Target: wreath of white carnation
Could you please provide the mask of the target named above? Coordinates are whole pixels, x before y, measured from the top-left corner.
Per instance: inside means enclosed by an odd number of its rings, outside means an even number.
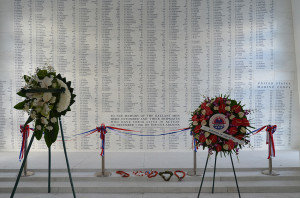
[[[76,95],[73,92],[73,88],[71,88],[71,82],[67,82],[65,78],[62,78],[60,74],[56,75],[55,71],[52,67],[48,66],[41,69],[37,67],[35,74],[29,76],[24,74],[24,79],[26,84],[17,94],[20,96],[25,98],[23,102],[18,103],[14,108],[19,110],[23,110],[29,114],[29,117],[24,126],[25,126],[34,120],[35,126],[34,134],[37,139],[40,140],[44,132],[44,138],[48,147],[56,141],[58,133],[59,127],[58,122],[58,118],[66,114],[66,112],[71,110],[70,107],[75,101],[74,99]]]

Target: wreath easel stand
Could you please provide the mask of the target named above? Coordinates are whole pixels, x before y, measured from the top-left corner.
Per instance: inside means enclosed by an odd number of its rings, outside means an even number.
[[[34,135],[32,135],[31,139],[25,154],[24,159],[21,165],[16,181],[12,192],[10,198],[13,198],[17,188],[22,172],[26,161],[32,144],[34,139]],[[64,151],[67,166],[70,182],[71,186],[73,195],[74,198],[76,198],[76,195],[74,189],[71,173],[68,159],[67,154],[64,138],[64,136],[62,126],[61,118],[59,118],[60,128],[62,139],[62,140]],[[52,192],[51,191],[51,147],[49,147],[48,150],[48,189],[48,193]]]
[[[197,198],[201,197],[200,196],[201,191],[205,175],[208,161],[210,154],[208,153],[206,162],[202,178],[198,194]],[[240,198],[241,198],[240,192],[237,179],[234,166],[231,153],[230,152],[230,157],[233,171],[235,179],[236,184],[239,197]],[[215,157],[214,167],[213,180],[212,193],[214,193],[214,186],[215,180],[216,164],[218,152],[216,152]]]
[[[30,142],[27,149],[26,148],[24,159],[21,165],[15,184],[12,192],[10,198],[13,198],[17,188],[22,172],[26,163],[29,152],[34,139],[34,134],[32,134]],[[76,198],[76,196],[73,184],[70,168],[68,159],[67,154],[64,137],[62,126],[61,117],[58,117],[59,121],[61,134],[64,151],[66,161],[68,172],[69,177],[73,195],[74,198]],[[52,192],[51,191],[51,147],[49,147],[48,150],[48,193]],[[55,93],[59,92],[61,93],[65,91],[65,89],[63,88],[61,89],[42,89],[38,90],[30,89],[25,91],[28,93],[48,92],[55,92]]]

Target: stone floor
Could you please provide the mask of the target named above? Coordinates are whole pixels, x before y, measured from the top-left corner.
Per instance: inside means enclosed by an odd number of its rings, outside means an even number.
[[[124,194],[98,193],[96,194],[92,193],[84,194],[77,193],[76,196],[78,198],[197,198],[197,193],[184,193],[180,194],[176,193],[177,194],[171,193],[158,194],[156,193],[146,193]],[[298,198],[300,197],[300,193],[242,193],[241,196],[243,198]],[[73,198],[73,195],[68,193],[68,194],[51,194],[29,193],[25,193],[23,194],[15,194],[14,198]],[[202,193],[199,198],[238,198],[238,194],[236,193],[213,193],[215,194],[207,193]],[[0,194],[0,198],[5,198],[10,196],[11,195],[6,193],[4,194]]]
[[[158,169],[162,170],[175,169],[191,169],[193,165],[193,152],[177,152],[145,153],[141,152],[133,153],[122,153],[106,152],[106,168],[112,170],[123,169],[121,170],[131,169],[131,171],[135,169]],[[234,155],[233,158],[238,177],[240,176],[241,187],[243,182],[250,171],[252,177],[262,179],[260,171],[268,167],[267,155],[266,151],[242,151],[237,159]],[[69,161],[74,179],[75,186],[87,186],[89,182],[95,180],[87,178],[81,185],[79,179],[75,177],[80,175],[80,171],[87,171],[94,172],[101,168],[101,160],[99,153],[91,152],[68,152]],[[109,193],[104,193],[101,190],[97,193],[87,193],[77,192],[75,196],[85,198],[158,198],[196,198],[198,193],[169,193],[147,193],[140,191],[144,193],[118,193],[114,190]],[[18,160],[18,152],[0,152],[0,185],[5,186],[13,187],[15,174],[18,170],[21,164]],[[295,171],[300,174],[299,169],[300,165],[299,160],[299,151],[294,150],[292,151],[277,151],[276,156],[273,160],[273,169],[281,171],[282,175],[287,174],[287,179],[289,176],[288,170]],[[40,171],[41,177],[37,181],[37,186],[41,185],[47,189],[47,178],[48,152],[33,152],[29,155],[27,168]],[[246,198],[260,197],[261,198],[300,198],[300,193],[297,191],[291,193],[287,190],[274,193],[267,192],[265,193],[257,193],[254,188],[252,193],[241,192],[241,197]],[[72,194],[68,192],[60,193],[54,192],[48,195],[47,190],[43,189],[41,194],[37,192],[18,193],[18,189],[14,197],[18,198],[73,198]],[[57,169],[56,176],[59,180],[60,174],[68,174],[65,172],[60,173],[60,171],[66,171],[66,165],[63,152],[52,152],[52,165],[53,175]],[[218,157],[217,166],[217,172],[216,176],[220,178],[232,174],[231,170],[226,173],[227,170],[231,169],[231,165],[230,158]],[[218,193],[210,194],[207,190],[200,194],[202,198],[233,198],[238,197],[238,193]],[[206,159],[207,153],[203,151],[198,151],[197,156],[198,172],[202,173]],[[207,173],[207,177],[211,177],[214,159],[214,156],[209,159],[208,167],[210,171]],[[298,183],[300,182],[299,176],[293,174],[294,178],[290,181],[286,181],[283,176],[281,180],[285,182]],[[272,182],[272,176],[266,180],[260,181],[253,180],[245,181],[258,185],[259,182]],[[1,191],[0,187],[0,198],[10,197],[10,191]],[[21,178],[19,186],[26,185],[26,179]],[[203,186],[207,185],[211,186],[209,179]],[[200,184],[197,178],[196,187]],[[53,186],[59,183],[54,181]],[[69,184],[67,181],[66,184],[69,190]],[[139,179],[136,183],[139,184]],[[93,176],[86,176],[91,178]]]

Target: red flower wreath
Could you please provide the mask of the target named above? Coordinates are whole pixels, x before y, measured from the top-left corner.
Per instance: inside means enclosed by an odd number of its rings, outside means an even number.
[[[243,145],[233,141],[234,140],[227,139],[208,132],[201,129],[202,126],[210,127],[216,131],[232,136],[239,140],[243,140],[247,143],[248,136],[246,132],[250,126],[247,116],[250,112],[249,110],[244,110],[240,103],[235,100],[230,99],[226,96],[222,97],[209,98],[205,98],[204,102],[192,113],[192,116],[190,126],[193,136],[196,140],[198,146],[202,146],[204,150],[206,147],[211,151],[222,152],[225,154],[234,152],[238,155],[238,151]]]

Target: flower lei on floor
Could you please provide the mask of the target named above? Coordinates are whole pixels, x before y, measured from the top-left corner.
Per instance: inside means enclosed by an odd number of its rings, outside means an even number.
[[[226,155],[227,154],[234,152],[238,155],[238,150],[245,145],[238,143],[243,141],[247,144],[249,141],[247,140],[248,136],[246,132],[250,126],[247,116],[250,112],[249,110],[244,110],[242,105],[239,103],[242,103],[231,99],[227,96],[222,97],[222,94],[220,97],[210,98],[205,98],[201,105],[192,113],[192,117],[190,125],[191,132],[196,142],[196,146],[202,146],[203,149],[208,148],[210,153],[213,151],[220,152]],[[202,129],[206,127],[206,129],[210,128],[218,132],[214,134]],[[232,139],[228,139],[221,137],[223,136],[232,137]]]
[[[34,120],[35,125],[34,134],[37,140],[40,140],[44,132],[44,138],[47,145],[49,147],[56,141],[59,129],[58,118],[66,114],[66,112],[71,110],[70,107],[75,101],[74,99],[76,95],[73,92],[73,88],[71,88],[71,81],[67,82],[65,78],[62,78],[60,74],[57,75],[53,67],[48,66],[41,69],[37,67],[35,74],[30,76],[24,74],[24,79],[26,84],[17,94],[20,96],[25,98],[23,101],[14,106],[14,108],[19,110],[23,110],[29,114],[29,118],[24,125],[25,126]]]

